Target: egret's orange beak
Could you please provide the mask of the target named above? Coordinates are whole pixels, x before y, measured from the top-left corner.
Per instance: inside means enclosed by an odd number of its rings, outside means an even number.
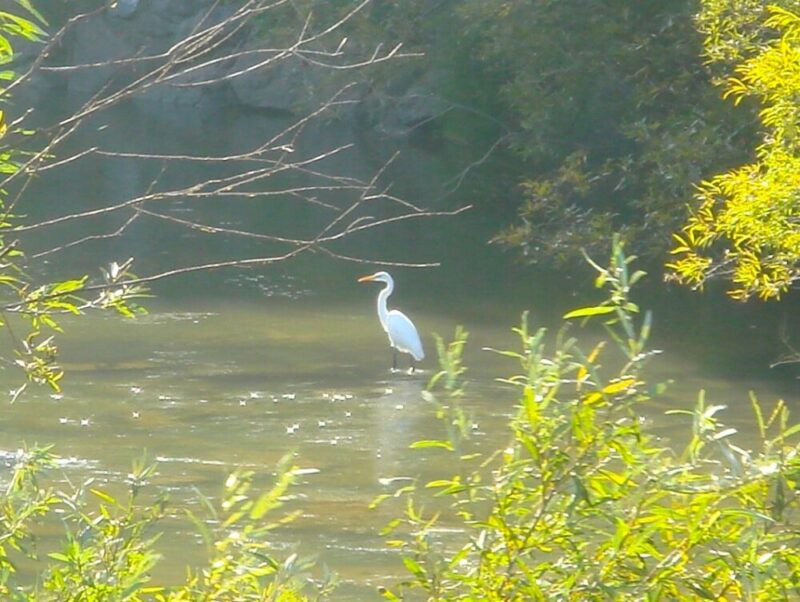
[[[373,281],[374,279],[374,275],[367,275],[369,276],[365,276],[358,278],[357,282],[366,282]]]

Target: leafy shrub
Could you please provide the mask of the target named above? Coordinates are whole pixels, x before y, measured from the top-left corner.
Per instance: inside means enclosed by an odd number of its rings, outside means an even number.
[[[9,484],[0,499],[0,594],[3,600],[76,602],[137,601],[181,602],[264,601],[297,602],[313,599],[303,591],[313,590],[314,598],[325,595],[334,584],[331,577],[309,588],[309,561],[293,554],[280,561],[271,554],[267,536],[273,529],[294,519],[295,513],[274,516],[297,470],[282,460],[273,487],[257,497],[250,494],[254,473],[243,470],[230,474],[218,504],[203,498],[209,516],[201,520],[188,510],[184,513],[192,520],[208,549],[207,566],[188,569],[185,583],[175,586],[152,584],[150,573],[162,557],[155,547],[161,535],[160,522],[174,513],[163,496],[145,502],[142,494],[155,467],[138,461],[128,479],[128,495],[120,500],[88,481],[71,491],[57,490],[42,484],[43,471],[53,466],[55,458],[47,448],[20,451]],[[43,556],[38,552],[36,529],[43,520],[61,521],[66,532],[58,550]],[[26,556],[42,567],[35,579],[21,575],[16,566]]]
[[[431,397],[446,428],[446,438],[414,445],[453,455],[456,474],[404,488],[398,495],[406,504],[403,517],[389,524],[390,544],[402,549],[410,577],[394,591],[383,592],[386,599],[399,600],[407,592],[423,590],[431,600],[778,600],[800,596],[800,565],[797,486],[800,475],[800,446],[789,441],[800,432],[800,425],[789,426],[787,409],[782,401],[766,412],[753,396],[753,407],[761,448],[751,453],[734,443],[735,429],[724,426],[719,415],[724,406],[707,404],[701,394],[694,409],[669,412],[686,418],[692,436],[682,453],[666,445],[642,416],[643,404],[659,394],[661,388],[647,383],[644,368],[657,351],[647,348],[651,319],[632,302],[629,289],[644,273],[629,273],[629,262],[617,241],[609,268],[592,264],[598,271],[597,285],[609,289],[608,301],[566,314],[568,320],[602,319],[608,338],[586,353],[564,327],[551,345],[544,329],[531,329],[526,316],[517,330],[522,350],[502,353],[516,362],[518,374],[503,380],[518,391],[516,412],[509,424],[509,445],[486,454],[469,437],[469,429],[451,426],[464,423],[460,355],[466,335],[459,332],[453,345],[441,348],[442,371],[433,380]],[[607,346],[619,350],[611,370],[598,363]]]

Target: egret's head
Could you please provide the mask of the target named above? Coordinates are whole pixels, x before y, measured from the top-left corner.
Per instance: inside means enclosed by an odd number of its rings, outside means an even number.
[[[383,271],[379,271],[371,275],[365,276],[358,279],[358,282],[382,282],[387,284],[392,282],[392,278],[387,272]]]

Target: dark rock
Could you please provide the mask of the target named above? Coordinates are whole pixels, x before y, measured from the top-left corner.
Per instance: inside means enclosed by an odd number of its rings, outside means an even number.
[[[429,72],[424,71],[416,74],[416,79],[407,78],[395,81],[384,89],[374,90],[363,102],[359,109],[359,116],[365,126],[376,130],[385,136],[401,138],[410,136],[418,127],[432,122],[445,113],[451,105],[432,91],[436,89],[435,82],[430,81],[437,76]]]
[[[389,137],[406,138],[422,124],[432,121],[447,110],[447,103],[430,91],[436,88],[435,76],[423,68],[415,71],[403,68],[392,74],[388,84],[373,85],[372,72],[359,70],[337,70],[314,64],[296,55],[288,55],[269,61],[276,53],[255,51],[151,85],[132,99],[140,108],[150,111],[188,115],[201,111],[209,115],[236,108],[302,116],[315,110],[346,89],[326,115],[350,126],[366,127]],[[106,11],[90,19],[80,20],[56,50],[52,62],[59,65],[88,65],[76,70],[44,73],[36,83],[37,89],[44,90],[55,85],[64,86],[68,98],[73,104],[85,102],[99,92],[106,95],[145,75],[159,61],[113,62],[138,56],[155,56],[168,52],[196,30],[201,21],[204,26],[221,22],[236,9],[232,3],[218,3],[213,0],[109,0]],[[263,32],[243,29],[199,60],[208,60],[225,53],[258,48],[263,42]],[[343,51],[355,53],[348,59],[356,63],[368,50],[352,43]]]

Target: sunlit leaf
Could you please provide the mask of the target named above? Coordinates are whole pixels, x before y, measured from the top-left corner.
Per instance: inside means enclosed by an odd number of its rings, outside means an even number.
[[[93,488],[90,488],[90,492],[97,497],[106,502],[110,504],[116,504],[116,500],[111,496],[101,490]]]
[[[433,447],[446,449],[450,451],[454,450],[453,444],[448,441],[436,440],[421,440],[411,443],[409,446],[410,449],[418,449],[429,448]]]
[[[587,362],[591,364],[596,362],[597,358],[602,350],[606,343],[605,341],[601,341],[596,345],[587,357]],[[579,383],[588,375],[588,371],[585,365],[581,365],[578,370],[577,379]]]
[[[616,311],[615,307],[611,306],[597,306],[593,307],[588,307],[574,310],[569,312],[563,316],[563,319],[568,319],[601,315],[612,313]]]
[[[602,394],[612,394],[624,391],[630,388],[636,383],[636,379],[631,377],[626,378],[622,378],[611,382],[602,389]]]

